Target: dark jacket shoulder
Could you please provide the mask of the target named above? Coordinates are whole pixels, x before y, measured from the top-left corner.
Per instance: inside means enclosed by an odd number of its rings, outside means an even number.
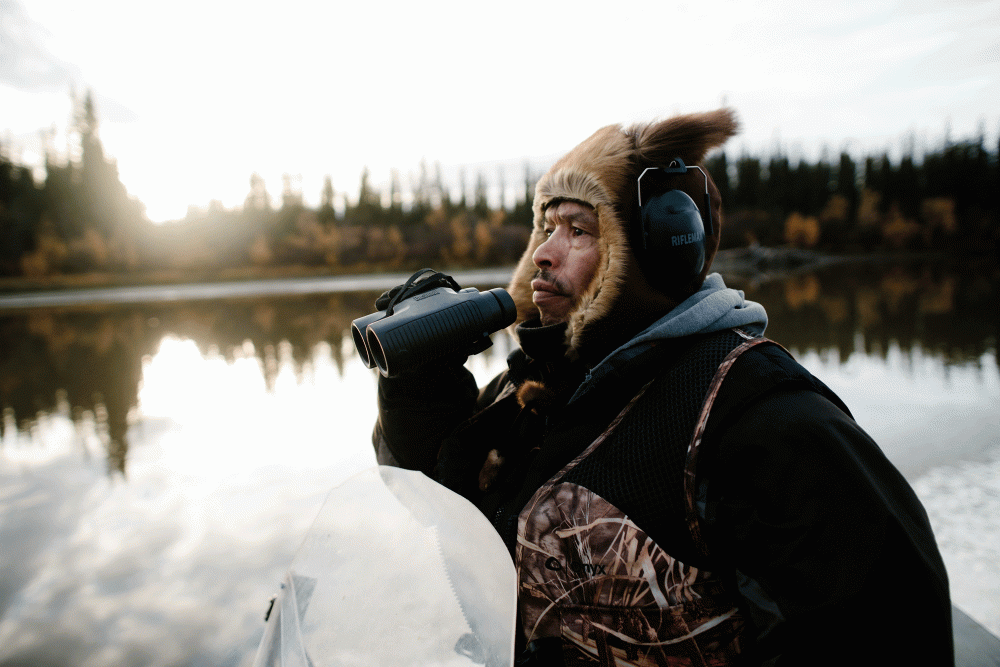
[[[748,352],[741,370],[734,366],[712,436],[698,469],[702,529],[711,550],[726,567],[756,634],[751,663],[804,664],[952,664],[952,642],[947,574],[924,508],[906,480],[852,416],[839,398],[779,348]]]

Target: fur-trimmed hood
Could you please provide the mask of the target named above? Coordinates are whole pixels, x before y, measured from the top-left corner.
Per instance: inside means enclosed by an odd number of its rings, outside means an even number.
[[[600,262],[594,277],[570,315],[567,330],[567,342],[570,355],[585,355],[593,339],[607,345],[608,331],[636,333],[699,289],[718,247],[722,219],[720,194],[709,176],[709,190],[714,226],[714,235],[705,237],[706,261],[702,273],[689,284],[677,286],[667,294],[653,289],[642,274],[631,249],[638,222],[637,179],[645,167],[665,166],[679,156],[688,166],[699,164],[709,150],[719,146],[736,133],[738,124],[732,110],[724,109],[711,112],[676,116],[663,121],[625,127],[613,124],[600,129],[562,158],[537,183],[533,205],[534,225],[531,239],[515,270],[509,288],[518,310],[518,323],[531,320],[540,314],[532,300],[531,282],[538,272],[531,256],[546,239],[544,228],[545,209],[560,200],[578,201],[594,207],[598,217]],[[697,169],[680,178],[677,186],[703,207],[705,181]]]

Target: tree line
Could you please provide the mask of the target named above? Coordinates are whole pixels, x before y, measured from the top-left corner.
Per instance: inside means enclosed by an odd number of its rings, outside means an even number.
[[[788,245],[838,252],[885,250],[939,250],[966,253],[993,252],[1000,243],[1000,142],[991,152],[981,131],[977,137],[954,142],[949,140],[918,158],[910,145],[896,161],[886,152],[857,161],[845,151],[834,164],[823,157],[814,163],[802,159],[793,164],[787,155],[779,153],[766,160],[744,154],[732,165],[724,152],[709,158],[708,167],[721,192],[726,215],[723,248],[755,243],[767,246]]]
[[[252,275],[295,267],[339,271],[499,265],[516,262],[529,236],[535,175],[527,166],[516,199],[490,204],[485,176],[478,174],[473,192],[451,193],[436,168],[432,173],[422,164],[419,180],[404,189],[394,171],[387,192],[375,187],[364,170],[356,197],[336,200],[332,182],[326,177],[317,207],[308,207],[288,175],[279,201],[273,201],[261,176],[252,174],[244,206],[230,210],[215,201],[205,210],[191,209],[185,219],[162,225],[149,223],[142,203],[129,195],[119,178],[116,162],[105,155],[98,133],[98,118],[90,93],[77,104],[72,130],[80,145],[76,157],[60,160],[47,150],[43,178],[13,160],[0,145],[0,276],[44,279],[50,276],[99,273],[169,279],[181,273],[185,278]],[[843,151],[837,160],[794,160],[780,151],[767,158],[744,154],[732,160],[726,152],[716,152],[706,163],[724,201],[724,249],[751,245],[803,247],[835,252],[930,249],[964,253],[994,252],[999,244],[1000,146],[989,148],[981,131],[978,137],[950,142],[917,157],[911,147],[897,160],[885,153],[858,160]]]

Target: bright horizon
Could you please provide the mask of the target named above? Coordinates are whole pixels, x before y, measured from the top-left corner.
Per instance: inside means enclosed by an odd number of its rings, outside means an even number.
[[[422,5],[388,2],[342,6],[291,0],[280,9],[232,2],[180,0],[169,7],[103,0],[82,5],[64,0],[14,0],[0,4],[0,129],[5,147],[21,164],[42,164],[41,129],[57,127],[56,150],[65,150],[71,91],[94,91],[104,150],[117,160],[122,181],[155,221],[182,218],[189,206],[204,207],[216,199],[229,209],[243,204],[252,172],[262,175],[274,200],[280,200],[283,173],[293,176],[308,206],[317,205],[325,176],[330,176],[338,196],[356,197],[361,172],[367,167],[374,185],[384,190],[396,169],[404,187],[417,178],[422,160],[432,173],[436,162],[454,193],[461,169],[470,188],[479,172],[495,185],[501,172],[509,189],[520,189],[526,162],[538,171],[604,124],[641,121],[726,105],[736,109],[744,129],[726,146],[730,154],[783,152],[812,159],[846,150],[857,156],[899,149],[912,136],[917,151],[937,149],[946,136],[966,140],[983,131],[992,150],[1000,127],[1000,48],[1000,1],[874,0],[861,6],[842,0],[816,6],[784,0],[749,3],[721,0],[664,7],[661,3],[635,0],[617,4],[515,1],[490,11],[447,0]]]

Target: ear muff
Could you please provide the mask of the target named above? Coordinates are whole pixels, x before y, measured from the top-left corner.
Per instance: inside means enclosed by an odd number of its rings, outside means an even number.
[[[712,235],[712,224],[707,175],[700,167],[694,165],[705,177],[705,220],[695,201],[686,193],[677,189],[669,189],[644,201],[642,194],[643,177],[647,177],[647,190],[654,176],[659,176],[658,180],[661,187],[675,174],[685,174],[690,170],[680,158],[676,158],[666,167],[652,167],[644,170],[638,180],[641,234],[635,251],[642,271],[652,285],[665,291],[688,284],[700,274],[704,267],[706,255],[705,233]]]

